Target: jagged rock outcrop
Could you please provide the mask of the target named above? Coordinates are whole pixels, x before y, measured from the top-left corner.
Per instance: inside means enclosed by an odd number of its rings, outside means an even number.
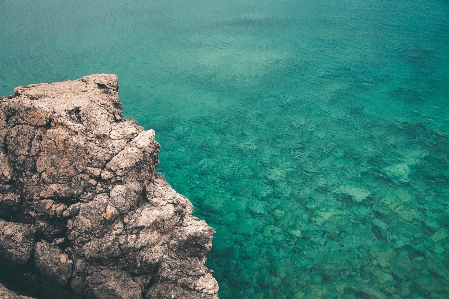
[[[33,298],[25,296],[19,295],[16,293],[11,291],[4,286],[5,285],[0,284],[0,298],[5,299],[33,299]]]
[[[218,287],[211,271],[204,266],[206,253],[211,249],[214,230],[203,221],[192,216],[193,207],[187,198],[175,192],[160,174],[156,172],[159,149],[153,129],[146,131],[133,120],[124,118],[118,95],[118,84],[116,75],[89,75],[75,81],[17,87],[13,96],[0,99],[0,284],[1,298],[22,298],[18,294],[39,298],[97,298],[101,299],[178,298],[217,298]]]

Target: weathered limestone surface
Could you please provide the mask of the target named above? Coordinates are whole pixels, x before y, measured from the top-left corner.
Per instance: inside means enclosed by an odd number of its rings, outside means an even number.
[[[33,299],[33,298],[25,296],[19,295],[16,293],[11,291],[4,286],[5,285],[0,284],[0,298],[5,299]]]
[[[117,76],[104,74],[87,76],[75,81],[17,87],[13,96],[0,98],[0,282],[0,298],[22,298],[18,294],[39,298],[99,298],[103,299],[176,298],[217,298],[218,286],[210,270],[204,267],[206,253],[211,249],[214,230],[203,221],[192,216],[193,207],[188,199],[175,192],[161,175],[156,172],[159,149],[153,129],[146,131],[133,120],[124,118],[118,94]]]

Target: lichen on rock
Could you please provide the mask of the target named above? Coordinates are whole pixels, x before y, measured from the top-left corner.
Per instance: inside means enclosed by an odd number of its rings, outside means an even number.
[[[23,295],[39,298],[146,298],[217,298],[218,285],[210,270],[204,266],[206,253],[211,249],[214,230],[203,221],[191,215],[193,208],[188,199],[174,191],[161,174],[156,172],[159,150],[153,129],[146,131],[131,119],[125,119],[118,95],[118,81],[115,75],[100,74],[83,77],[78,80],[47,84],[39,84],[16,88],[13,96],[0,98],[0,281],[0,293],[15,299]]]

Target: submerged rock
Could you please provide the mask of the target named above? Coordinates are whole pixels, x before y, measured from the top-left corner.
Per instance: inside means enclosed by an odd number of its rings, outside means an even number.
[[[411,171],[409,167],[406,163],[401,163],[389,166],[382,169],[382,173],[392,180],[393,181],[397,181],[401,183],[405,183],[409,182],[409,176]]]
[[[350,186],[341,186],[340,188],[336,190],[336,192],[345,193],[343,194],[348,194],[354,201],[359,203],[360,202],[364,201],[371,193],[368,191],[364,189]]]
[[[117,76],[101,74],[84,77],[78,80],[49,84],[30,85],[16,88],[14,95],[0,100],[0,281],[14,292],[0,285],[1,298],[23,298],[14,293],[40,298],[147,298],[217,298],[218,286],[209,269],[204,266],[206,253],[211,249],[214,230],[203,221],[192,216],[193,207],[188,199],[174,191],[161,175],[156,172],[159,150],[153,129],[146,131],[133,120],[124,118],[118,94]]]

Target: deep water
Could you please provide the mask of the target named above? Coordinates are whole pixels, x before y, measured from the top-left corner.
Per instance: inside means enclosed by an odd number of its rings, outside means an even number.
[[[127,117],[132,117],[147,129],[154,128],[162,147],[159,169],[178,192],[184,194],[193,202],[197,216],[207,221],[217,231],[207,265],[212,268],[220,286],[219,298],[449,298],[449,2],[445,0],[418,1],[362,0],[207,0],[134,0],[62,1],[0,0],[0,95],[12,94],[14,86],[73,79],[92,73],[114,73],[119,76],[120,94]]]

